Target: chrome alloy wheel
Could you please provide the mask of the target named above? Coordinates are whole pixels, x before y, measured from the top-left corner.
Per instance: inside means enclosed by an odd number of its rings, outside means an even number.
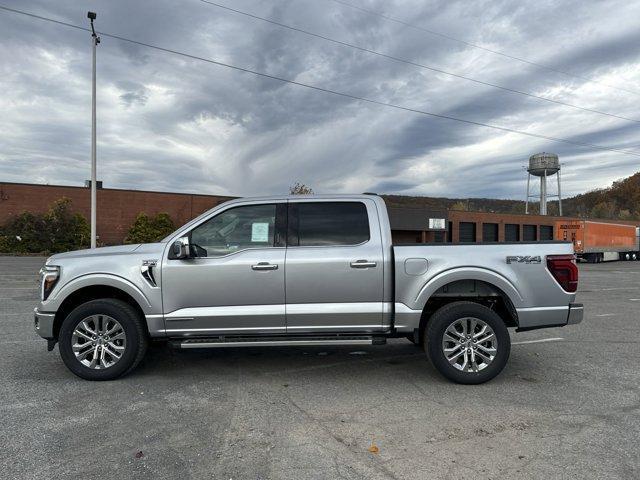
[[[498,344],[495,333],[489,325],[480,319],[472,317],[463,317],[450,324],[444,334],[442,344],[444,354],[449,363],[458,370],[465,372],[479,372],[491,364],[497,354]]]
[[[74,329],[72,336],[72,350],[77,360],[85,366],[94,369],[106,369],[117,363],[122,357],[126,348],[126,335],[121,324],[110,316],[97,314],[84,318]]]

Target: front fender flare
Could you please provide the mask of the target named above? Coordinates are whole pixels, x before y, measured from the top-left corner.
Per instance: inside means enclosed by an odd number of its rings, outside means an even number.
[[[116,275],[103,273],[96,273],[94,274],[89,274],[74,278],[62,286],[55,296],[47,301],[47,311],[57,311],[64,300],[77,291],[83,288],[103,285],[116,288],[126,293],[136,301],[145,315],[155,313],[149,300],[141,290],[133,283],[125,278]]]

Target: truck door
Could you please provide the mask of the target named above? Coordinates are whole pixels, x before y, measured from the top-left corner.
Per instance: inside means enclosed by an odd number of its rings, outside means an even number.
[[[188,234],[197,256],[182,260],[165,258],[162,270],[162,290],[165,325],[169,336],[245,333],[243,334],[285,332],[285,292],[284,287],[286,202],[231,206],[196,226]]]
[[[311,332],[352,331],[356,332],[379,331],[383,328],[383,248],[375,203],[369,200],[329,201],[303,199],[305,200],[290,200],[288,214],[288,238],[286,258],[286,277],[285,281],[287,333]]]

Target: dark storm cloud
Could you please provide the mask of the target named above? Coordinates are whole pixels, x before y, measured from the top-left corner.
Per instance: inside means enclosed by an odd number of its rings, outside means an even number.
[[[137,104],[141,106],[145,105],[148,99],[148,89],[143,85],[138,83],[126,81],[115,81],[116,86],[122,91],[120,98],[125,106],[130,106]]]
[[[598,186],[636,171],[639,158],[521,136],[378,106],[278,82],[104,37],[98,49],[98,126],[99,178],[114,187],[246,195],[283,192],[297,180],[311,185],[317,192],[362,191],[432,195],[523,197],[525,175],[522,167],[530,154],[545,150],[561,154],[566,192],[571,193]],[[590,143],[637,150],[639,125],[559,106],[483,86],[332,44],[196,1],[89,2],[13,2],[9,6],[87,27],[86,9],[98,11],[98,30],[335,90],[441,114]],[[0,85],[4,94],[0,101],[0,180],[79,184],[88,177],[90,101],[90,42],[88,34],[0,11]],[[640,15],[640,4],[627,2],[542,2],[532,5],[514,1],[484,2],[351,0],[356,4],[490,48],[640,92],[640,61],[636,47],[640,38],[634,19]],[[225,5],[395,56],[570,103],[640,119],[637,96],[540,69],[414,29],[326,0],[272,1],[238,0]]]
[[[566,65],[571,65],[570,71],[575,73],[586,72],[614,67],[627,62],[637,62],[640,58],[640,53],[637,47],[640,43],[640,31],[636,31],[612,32],[612,37],[602,41],[590,43],[580,50],[558,55],[553,60],[550,64],[558,68],[562,68]]]

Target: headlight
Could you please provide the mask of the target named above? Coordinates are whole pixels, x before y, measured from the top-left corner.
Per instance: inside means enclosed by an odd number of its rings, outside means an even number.
[[[59,278],[60,274],[60,267],[56,266],[45,265],[40,271],[41,295],[42,301],[46,300],[55,286]]]

